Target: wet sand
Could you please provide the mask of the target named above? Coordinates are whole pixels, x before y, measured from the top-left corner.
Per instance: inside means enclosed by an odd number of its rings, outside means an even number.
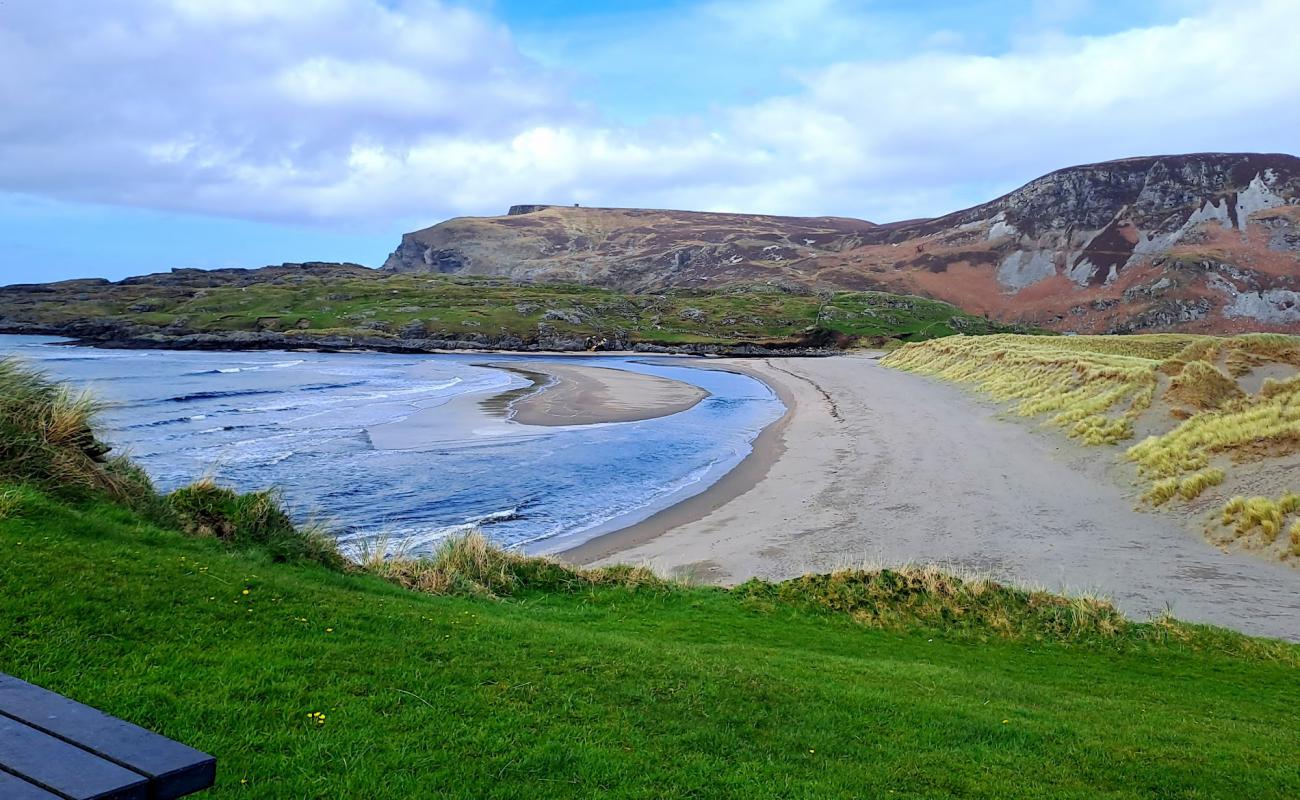
[[[1300,571],[1244,554],[1226,554],[1187,530],[1177,517],[1136,510],[1137,494],[1115,466],[1115,449],[1079,447],[1054,431],[1037,429],[1032,422],[1000,418],[998,407],[949,384],[882,367],[871,357],[849,356],[818,359],[721,360],[707,364],[752,372],[777,390],[790,411],[756,441],[754,454],[710,490],[633,527],[592,540],[562,555],[575,563],[645,563],[662,572],[728,586],[751,577],[782,579],[848,565],[930,563],[1066,593],[1109,596],[1127,613],[1139,619],[1169,609],[1182,619],[1223,625],[1250,633],[1300,640]]]
[[[490,367],[515,372],[533,381],[533,387],[506,393],[485,401],[488,411],[497,411],[504,405],[511,420],[525,425],[558,426],[637,421],[665,416],[688,410],[710,395],[706,390],[680,381],[613,368],[543,362],[515,362],[488,363]]]

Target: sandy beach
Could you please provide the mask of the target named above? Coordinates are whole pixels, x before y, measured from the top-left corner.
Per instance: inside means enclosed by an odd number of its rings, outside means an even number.
[[[1171,516],[1136,510],[1136,493],[1115,465],[1115,451],[1077,446],[1055,431],[1039,429],[1031,422],[1001,418],[998,407],[939,381],[882,367],[872,357],[848,357],[710,361],[707,366],[749,372],[775,388],[790,411],[759,438],[750,457],[708,491],[632,527],[593,540],[562,555],[576,563],[645,563],[660,571],[710,583],[733,584],[754,576],[775,579],[859,564],[931,563],[1052,590],[1105,595],[1138,619],[1169,609],[1180,618],[1223,625],[1250,633],[1300,640],[1300,571],[1245,555],[1222,553]]]
[[[708,391],[680,381],[613,368],[545,362],[522,363],[514,361],[486,365],[519,374],[533,381],[533,386],[486,401],[489,410],[498,410],[503,403],[510,419],[521,424],[549,426],[592,424],[644,420],[686,411],[707,397]]]

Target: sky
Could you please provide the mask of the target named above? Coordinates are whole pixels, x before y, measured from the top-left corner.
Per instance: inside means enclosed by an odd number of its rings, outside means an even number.
[[[857,217],[880,222],[942,214],[991,199],[1055,168],[1121,157],[1195,151],[1300,152],[1300,57],[1294,34],[1300,0],[621,0],[99,0],[3,0],[0,4],[0,284],[95,276],[116,278],[179,267],[253,267],[288,261],[328,260],[380,265],[404,233],[454,216],[499,214],[516,203],[550,203]]]

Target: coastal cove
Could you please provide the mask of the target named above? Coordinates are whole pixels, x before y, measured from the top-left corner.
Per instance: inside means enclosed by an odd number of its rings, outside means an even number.
[[[408,355],[363,353],[108,350],[65,346],[50,337],[2,336],[0,355],[18,357],[56,378],[93,392],[108,405],[101,417],[108,441],[146,468],[161,490],[170,490],[206,475],[242,490],[276,487],[299,518],[323,522],[349,550],[383,538],[388,547],[412,553],[426,552],[448,534],[479,527],[499,545],[549,553],[636,522],[708,488],[746,458],[758,433],[785,413],[776,395],[761,381],[737,373],[695,369],[696,359],[602,356],[483,354]]]
[[[767,359],[708,359],[615,355],[566,355],[137,351],[55,346],[56,339],[0,336],[0,352],[19,356],[110,401],[104,419],[110,440],[145,465],[164,491],[208,474],[244,490],[281,486],[298,518],[321,520],[353,553],[380,539],[396,552],[427,553],[448,535],[479,529],[496,544],[577,564],[633,564],[694,582],[733,586],[750,578],[781,580],[847,566],[923,564],[1066,593],[1101,595],[1138,620],[1170,610],[1181,619],[1223,625],[1254,634],[1300,640],[1300,569],[1213,547],[1173,516],[1137,509],[1138,497],[1103,449],[1087,448],[999,415],[999,407],[943,382],[882,367],[872,355]],[[159,381],[136,378],[143,358]]]
[[[1083,446],[1010,414],[952,384],[886,367],[868,355],[833,357],[708,361],[709,368],[745,371],[772,386],[789,410],[784,418],[762,432],[752,456],[707,491],[636,524],[586,541],[562,554],[569,562],[591,565],[629,563],[703,583],[734,585],[751,578],[781,580],[848,567],[935,565],[950,573],[984,576],[1072,595],[1105,596],[1136,620],[1171,611],[1179,619],[1227,626],[1248,633],[1300,641],[1300,569],[1242,553],[1223,552],[1174,515],[1140,508],[1139,492],[1115,464],[1113,449]]]

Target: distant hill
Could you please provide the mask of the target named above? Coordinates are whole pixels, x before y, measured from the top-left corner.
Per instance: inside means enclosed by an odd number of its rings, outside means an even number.
[[[516,206],[504,217],[458,218],[406,235],[385,264],[386,270],[496,276],[551,282],[582,282],[634,292],[756,283],[890,291],[929,296],[996,319],[1080,332],[1298,330],[1300,326],[1300,158],[1291,155],[1210,153],[1136,158],[1068,168],[1051,173],[989,203],[938,218],[883,224],[838,217],[806,218],[633,209]]]
[[[1023,329],[964,313],[952,305],[931,299],[876,292],[814,292],[801,287],[781,288],[762,284],[717,291],[681,290],[639,294],[576,284],[531,283],[476,276],[402,274],[350,264],[307,263],[247,269],[203,270],[183,269],[111,282],[93,279],[0,287],[0,333],[57,334],[100,345],[189,349],[258,349],[313,348],[427,352],[447,349],[545,351],[603,350],[738,355],[820,353],[857,344],[881,346],[889,340],[914,341],[956,333],[985,334]]]

